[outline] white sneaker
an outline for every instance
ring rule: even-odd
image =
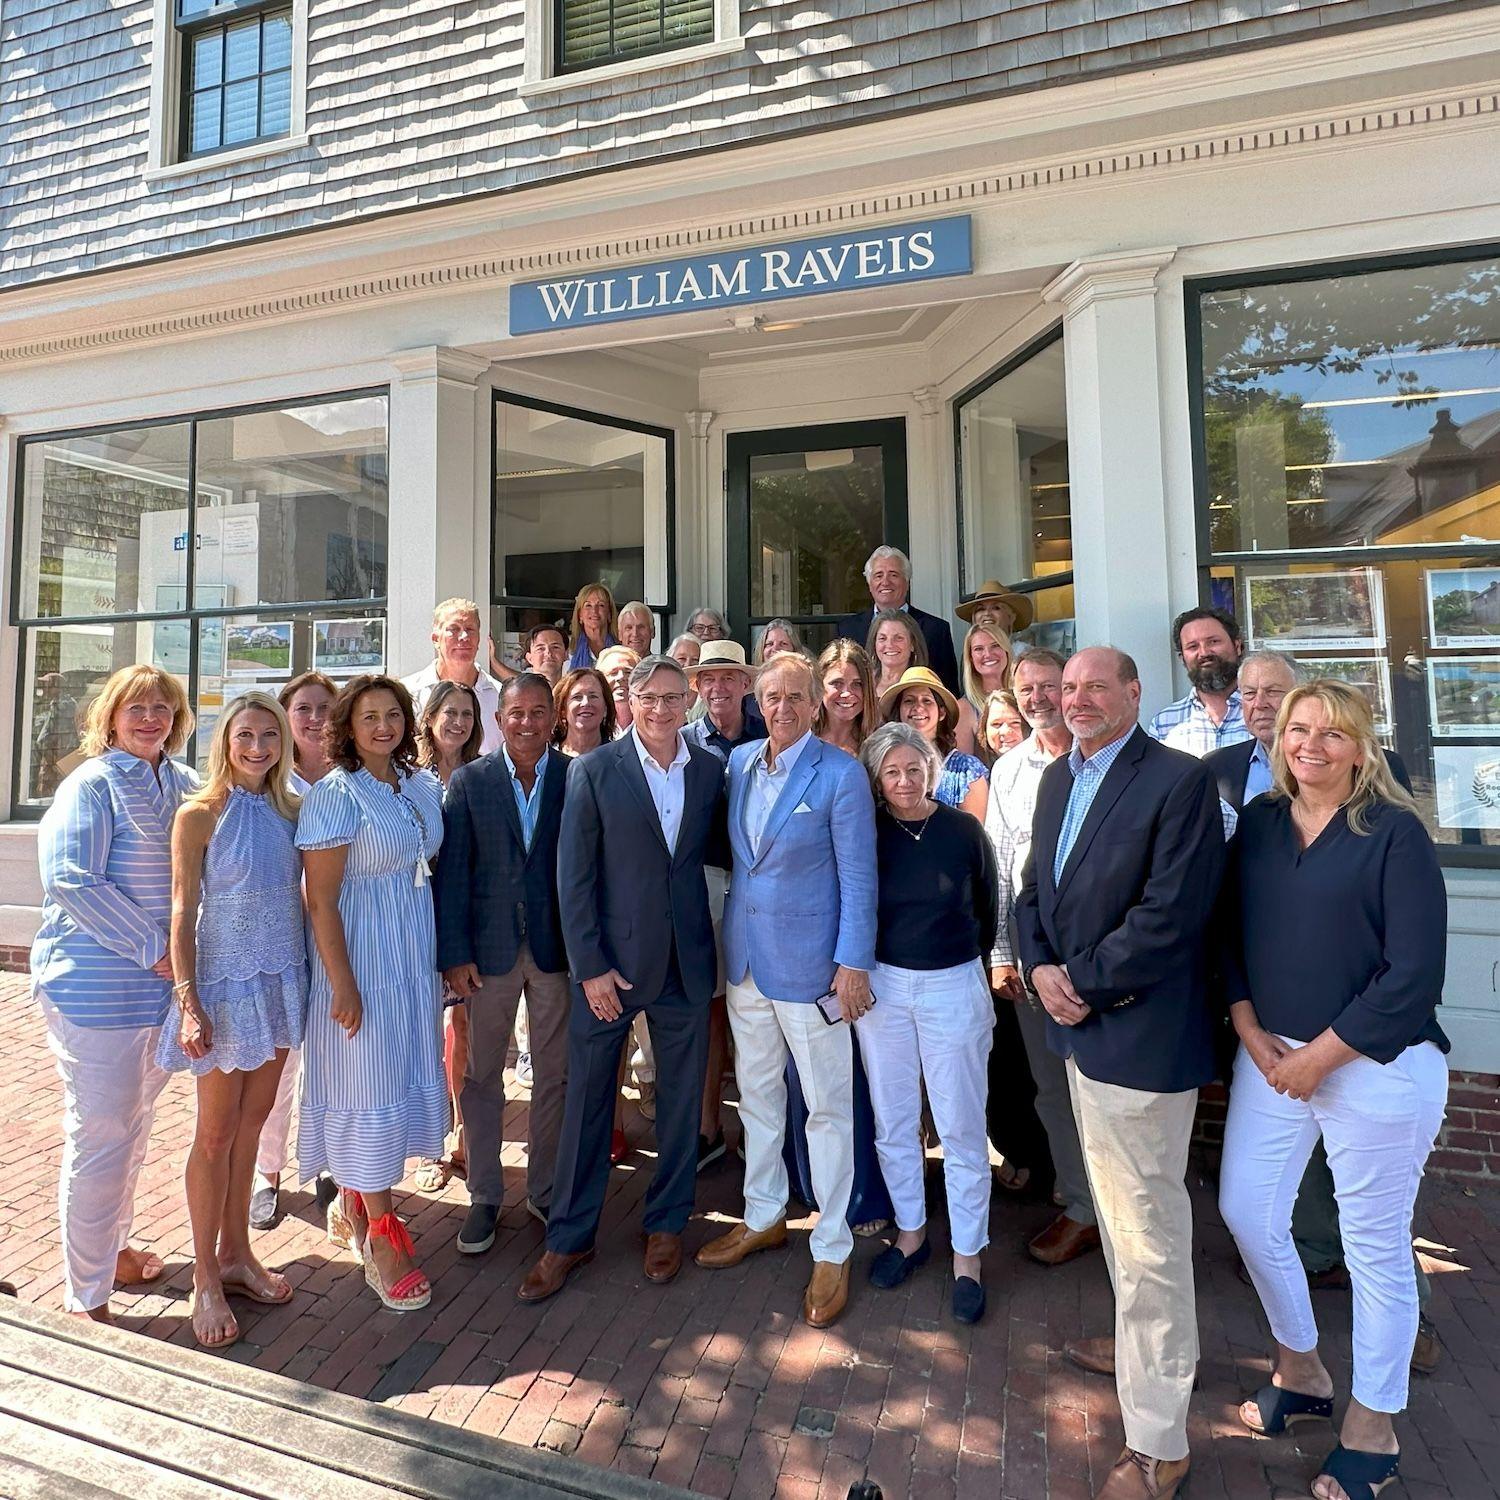
[[[518,1055],[515,1070],[516,1079],[519,1085],[528,1089],[533,1086],[533,1071],[531,1055],[528,1051]]]

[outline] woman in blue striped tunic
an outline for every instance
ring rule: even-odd
[[[89,758],[63,781],[39,828],[39,864],[45,896],[41,923],[31,954],[31,973],[64,1089],[64,1144],[60,1188],[60,1224],[64,1255],[66,1309],[109,1323],[109,1296],[116,1282],[128,1285],[157,1280],[165,1269],[159,1258],[128,1246],[136,1183],[147,1150],[157,1096],[169,1076],[155,1064],[156,1043],[170,1004],[171,826],[178,804],[197,784],[193,771],[171,759],[186,743],[194,721],[180,681],[154,666],[133,666],[113,673],[90,708],[83,747]]]
[[[314,942],[298,1137],[299,1172],[305,1181],[326,1168],[342,1190],[343,1207],[369,1283],[387,1307],[403,1311],[426,1306],[432,1293],[427,1278],[414,1266],[412,1241],[393,1211],[392,1187],[404,1176],[408,1159],[438,1157],[447,1127],[447,1091],[440,1036],[441,1007],[429,865],[442,840],[442,785],[432,772],[416,768],[415,718],[406,688],[385,675],[363,675],[345,684],[333,706],[327,733],[332,770],[311,788],[302,805],[296,842],[303,851],[308,907]]]

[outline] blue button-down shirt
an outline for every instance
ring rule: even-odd
[[[1247,770],[1243,796],[1243,806],[1248,806],[1253,799],[1272,790],[1274,783],[1270,758],[1264,745],[1257,741],[1251,756]]]
[[[530,795],[526,793],[516,772],[516,767],[506,747],[502,745],[502,754],[511,778],[512,789],[521,823],[525,847],[529,851],[533,841],[543,784],[550,752],[545,750],[535,766],[535,778]]]
[[[1239,690],[1229,693],[1224,718],[1216,724],[1196,691],[1164,707],[1152,718],[1147,732],[1153,738],[1171,747],[1201,758],[1214,750],[1245,741],[1253,736],[1243,720]]]
[[[1058,841],[1053,870],[1054,887],[1060,882],[1061,874],[1104,778],[1136,727],[1132,725],[1120,737],[1097,750],[1086,759],[1076,744],[1069,754],[1068,764],[1073,780]]]

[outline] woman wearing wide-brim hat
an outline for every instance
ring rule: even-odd
[[[983,582],[972,596],[957,606],[955,613],[968,624],[994,624],[1010,636],[1026,629],[1033,623],[1035,616],[1034,604],[1030,596],[1010,590],[997,580],[989,579]]]
[[[881,715],[886,722],[907,722],[936,747],[943,760],[943,771],[932,794],[939,803],[966,811],[983,821],[988,802],[988,780],[986,768],[978,758],[956,748],[956,738],[960,715],[960,702],[929,667],[912,667],[880,694]]]

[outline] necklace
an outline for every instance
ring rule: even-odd
[[[906,833],[916,842],[920,842],[936,809],[934,808],[922,821],[920,829],[913,832],[906,821],[891,813],[892,821]]]

